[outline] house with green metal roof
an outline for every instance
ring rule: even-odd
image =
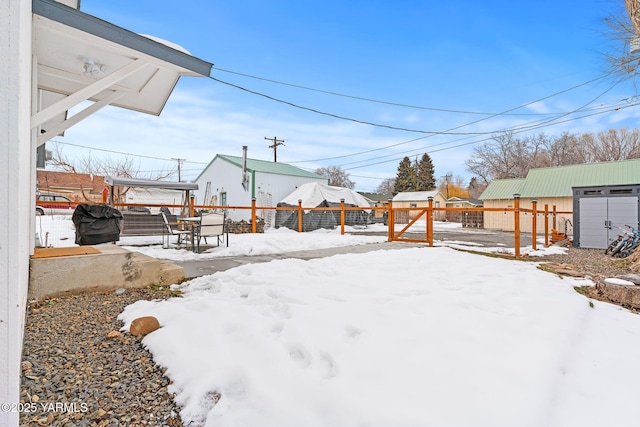
[[[199,189],[194,192],[197,206],[228,206],[228,217],[234,220],[249,220],[251,216],[250,210],[241,208],[251,206],[252,199],[256,199],[256,207],[273,207],[302,184],[313,182],[328,184],[329,180],[325,177],[289,164],[248,158],[237,156],[218,154],[213,159],[204,169],[196,179]],[[258,216],[264,217],[267,227],[271,218],[271,211],[258,210]]]
[[[525,178],[495,180],[490,183],[480,197],[485,207],[490,208],[508,208],[513,207],[514,194],[520,194],[520,207],[525,208],[531,208],[533,199],[537,199],[537,210],[544,210],[546,205],[551,212],[555,207],[556,213],[556,227],[562,231],[572,232],[573,187],[627,185],[640,184],[640,159],[629,160],[531,169]],[[509,215],[502,212],[485,212],[485,228],[498,229],[509,231],[513,231],[513,215]],[[531,221],[521,221],[521,231],[530,231]],[[539,223],[538,230],[543,230]]]

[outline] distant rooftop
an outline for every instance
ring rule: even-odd
[[[247,158],[247,170],[252,171],[266,173],[303,177],[328,180],[327,178],[309,171],[284,163],[274,162]],[[221,159],[233,164],[241,168],[243,167],[243,157],[237,156],[217,154],[205,169],[205,170],[217,159]]]

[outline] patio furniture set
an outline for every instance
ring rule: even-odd
[[[164,212],[161,213],[164,222],[163,237],[163,248],[170,248],[170,240],[172,236],[177,236],[177,244],[179,247],[183,245],[195,252],[199,253],[201,249],[201,241],[203,240],[208,245],[207,238],[215,239],[216,247],[225,242],[228,247],[228,230],[225,224],[225,214],[214,212],[206,213],[202,212],[198,213],[193,217],[188,217],[178,218],[174,223],[169,220]]]

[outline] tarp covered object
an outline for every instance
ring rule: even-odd
[[[79,245],[90,245],[118,241],[120,236],[121,229],[122,213],[118,210],[106,205],[79,204],[71,217],[76,229],[76,236],[75,243]]]
[[[304,208],[333,207],[340,207],[343,198],[346,207],[355,207],[370,208],[368,201],[362,196],[356,192],[347,188],[324,185],[316,182],[312,182],[300,186],[288,196],[276,205],[280,207],[297,207],[300,199]],[[334,228],[340,225],[340,210],[304,210],[303,215],[303,231],[311,231],[321,228]],[[280,210],[276,211],[275,228],[286,227],[297,231],[298,225],[298,210]],[[345,211],[345,225],[364,225],[368,223],[369,209]]]

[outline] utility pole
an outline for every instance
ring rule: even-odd
[[[451,174],[448,174],[444,175],[446,190],[446,197],[448,200],[449,196],[449,182],[452,177],[452,175]]]
[[[272,148],[274,153],[274,163],[277,162],[277,147],[280,145],[284,145],[285,140],[279,140],[274,136],[275,137],[271,138],[266,137],[263,139],[273,141],[273,145],[270,145],[269,148]]]
[[[178,181],[179,182],[181,182],[181,163],[187,159],[173,158],[171,159],[177,161]]]

